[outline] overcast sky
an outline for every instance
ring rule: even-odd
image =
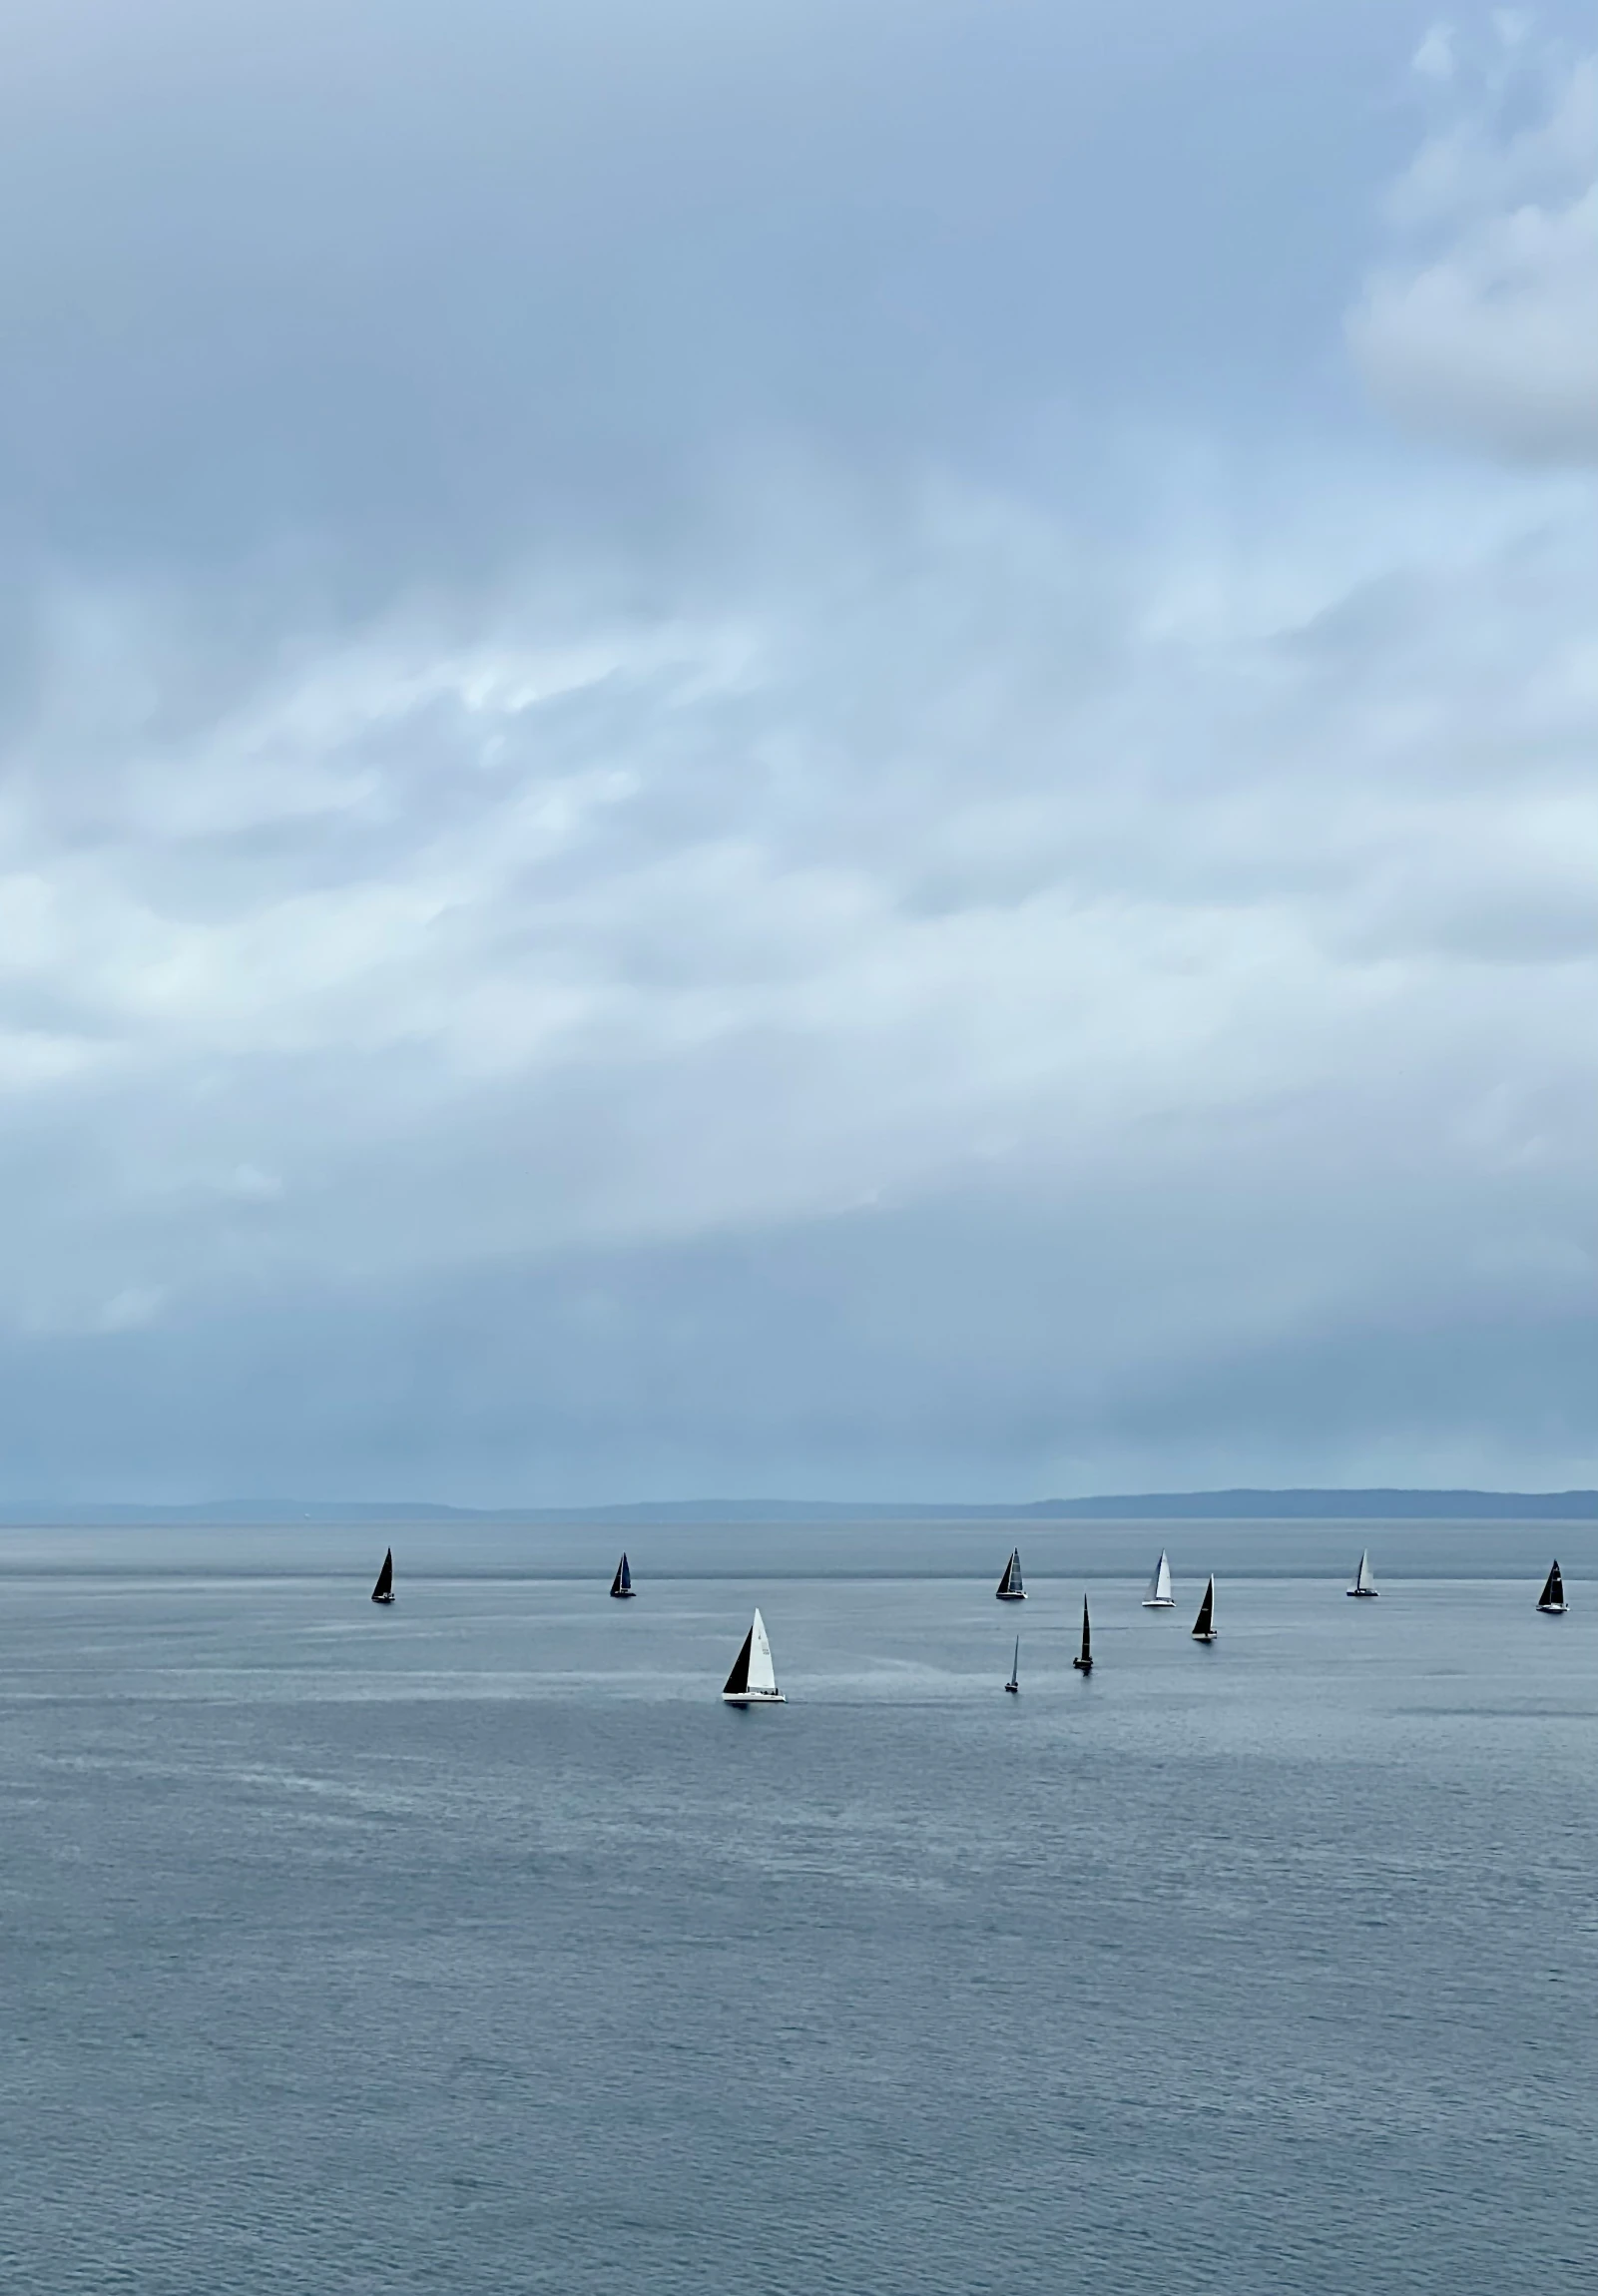
[[[10,0],[0,57],[0,1499],[413,1496],[498,1504],[720,1493],[965,1499],[1241,1482],[1598,1483],[1598,38],[1590,5],[1431,15],[1377,0]]]

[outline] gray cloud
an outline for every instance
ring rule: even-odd
[[[712,11],[604,17],[399,8],[377,50],[339,7],[283,13],[250,67],[190,10],[24,17],[5,166],[49,228],[0,234],[19,342],[0,472],[9,614],[0,693],[0,1421],[18,1492],[129,1495],[268,1488],[547,1500],[728,1487],[974,1495],[1166,1480],[1590,1479],[1594,913],[1597,569],[1590,478],[1413,463],[1323,382],[1372,186],[1395,167],[1355,96],[1394,64],[1385,10],[1312,10],[1295,38],[1243,0],[1189,45],[1154,0],[1128,11]],[[1271,64],[1293,161],[1222,91]],[[65,27],[106,46],[105,83],[72,67]],[[1168,158],[1175,119],[1195,120],[1191,187]]]
[[[1598,460],[1598,54],[1565,65],[1540,56],[1541,73],[1555,80],[1531,126],[1499,126],[1502,112],[1533,64],[1519,57],[1516,71],[1489,82],[1492,109],[1467,110],[1426,142],[1397,189],[1394,218],[1416,244],[1415,253],[1375,275],[1349,322],[1352,346],[1374,391],[1410,424],[1530,460]]]

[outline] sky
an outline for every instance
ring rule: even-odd
[[[409,1497],[503,1506],[710,1495],[968,1501],[1250,1483],[1598,1484],[1598,28],[1586,4],[1458,12],[1364,0],[11,0],[0,42],[0,1501]]]

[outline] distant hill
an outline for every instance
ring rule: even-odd
[[[227,1500],[169,1506],[145,1504],[0,1504],[0,1523],[13,1526],[269,1525],[406,1522],[778,1523],[934,1520],[1013,1521],[1056,1519],[1151,1521],[1191,1519],[1258,1520],[1598,1520],[1598,1491],[1500,1492],[1460,1489],[1238,1489],[1216,1491],[1122,1494],[1004,1504],[876,1503],[771,1500],[642,1501],[599,1506],[474,1509],[424,1501]]]

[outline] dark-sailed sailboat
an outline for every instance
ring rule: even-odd
[[[1015,1645],[1011,1676],[1004,1685],[1006,1692],[1012,1694],[1018,1694],[1019,1688],[1018,1672],[1019,1638],[1017,1634]]]
[[[997,1600],[1018,1601],[1026,1599],[1024,1590],[1018,1547],[1011,1552],[995,1592]]]
[[[1073,1660],[1074,1668],[1085,1673],[1092,1670],[1093,1662],[1091,1650],[1090,1624],[1087,1597],[1084,1598],[1081,1644],[1080,1650]]]
[[[1556,1558],[1553,1563],[1539,1597],[1537,1606],[1540,1613],[1552,1615],[1564,1615],[1568,1608],[1560,1566]]]
[[[1214,1623],[1215,1591],[1215,1581],[1212,1573],[1209,1579],[1192,1634],[1193,1638],[1205,1643],[1213,1643],[1217,1638],[1217,1630]]]
[[[612,1598],[623,1599],[632,1598],[635,1592],[632,1582],[628,1557],[624,1550],[609,1590]]]
[[[393,1584],[393,1559],[390,1547],[386,1553],[370,1598],[376,1604],[388,1605],[394,1601]]]

